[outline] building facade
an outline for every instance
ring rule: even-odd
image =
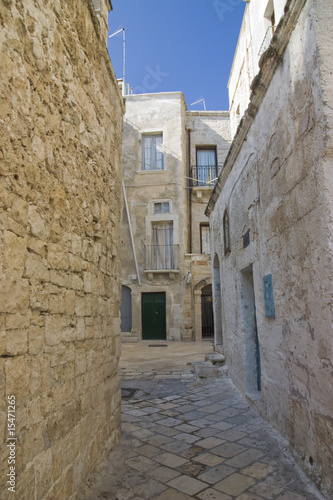
[[[270,45],[260,58],[260,71],[253,82],[249,104],[233,141],[222,172],[207,206],[206,214],[210,217],[214,298],[214,309],[220,325],[218,332],[226,354],[230,374],[237,387],[254,406],[288,441],[297,460],[330,499],[333,494],[333,456],[332,354],[332,250],[333,246],[332,207],[333,194],[332,159],[333,99],[331,70],[332,38],[330,34],[333,17],[331,1],[293,0],[288,2]],[[251,1],[246,9],[249,17],[256,3]]]
[[[97,11],[90,0],[41,2],[36,0],[21,2],[1,1],[0,74],[0,357],[0,386],[1,390],[0,427],[1,432],[0,497],[41,500],[82,498],[79,492],[87,477],[106,456],[119,439],[121,392],[117,369],[120,352],[120,272],[121,150],[123,103],[106,47],[107,17],[111,4],[109,0],[96,2]]]
[[[213,338],[213,331],[210,271],[210,252],[208,218],[203,213],[229,146],[229,118],[227,112],[188,112],[183,95],[179,92],[168,93],[131,95],[126,97],[126,108],[123,145],[124,183],[123,188],[124,202],[122,226],[122,337],[124,341],[153,340],[192,340],[204,337]],[[201,307],[202,294],[207,304],[207,313],[202,316]],[[195,299],[200,302],[199,307],[194,306]],[[202,326],[202,319],[207,322]]]
[[[259,66],[260,58],[269,46],[279,22],[283,16],[286,0],[252,0],[247,3],[231,70],[228,84],[231,133],[233,138],[238,126],[249,104],[251,92],[251,85],[255,77],[259,72]]]

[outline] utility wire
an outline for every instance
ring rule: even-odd
[[[141,166],[144,165],[152,167],[152,169],[151,170],[147,169],[143,169],[141,170],[149,172],[154,171],[163,171],[167,172],[167,170],[161,169],[156,169],[155,166],[143,162],[139,160],[126,155],[122,155],[122,157],[130,160],[134,163],[140,164]],[[218,178],[217,178],[210,181],[207,181],[199,180],[199,182],[203,182],[208,185],[206,186],[201,186],[204,187],[211,187],[213,188],[215,184],[211,185],[213,182],[217,181]],[[184,178],[198,182],[198,179],[191,177],[184,176]],[[192,187],[185,186],[184,189],[192,189],[193,185]],[[177,182],[174,183],[182,186],[182,184],[180,183],[175,183]],[[141,187],[143,186],[139,186],[137,187]]]

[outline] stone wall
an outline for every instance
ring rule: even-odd
[[[128,217],[124,206],[122,228],[122,284],[131,288],[132,298],[132,332],[122,332],[123,341],[142,340],[142,293],[165,292],[166,310],[166,340],[183,340],[184,332],[183,299],[184,275],[184,255],[187,244],[187,219],[186,192],[184,188],[186,184],[185,133],[185,102],[182,92],[171,92],[169,93],[143,94],[126,96],[126,111],[124,129],[123,150],[124,180],[138,268],[136,269]],[[153,225],[164,223],[170,224],[173,228],[174,268],[169,270],[153,269]],[[143,151],[144,134],[163,134],[163,169],[143,169]],[[169,213],[154,213],[154,202],[169,202]]]
[[[250,86],[252,81],[259,71],[259,62],[262,51],[267,48],[275,30],[271,28],[271,17],[274,11],[275,26],[278,25],[284,13],[284,8],[287,0],[252,0],[247,3],[242,24],[228,84],[229,96],[229,103],[232,138],[235,135],[238,125],[248,106],[251,92]]]
[[[295,1],[288,2],[286,13],[272,44],[264,57],[260,74],[254,83],[250,106],[231,147],[224,170],[209,203],[207,214],[211,212],[212,247],[219,260],[222,302],[215,303],[215,312],[222,307],[223,339],[230,373],[237,386],[269,422],[287,438],[296,457],[308,474],[316,481],[329,499],[333,493],[333,451],[331,438],[333,434],[332,383],[332,237],[332,147],[333,97],[330,72],[331,68],[332,38],[329,33],[333,18],[330,1]],[[266,312],[263,277],[272,275],[272,293],[276,314]],[[225,252],[222,220],[226,209],[229,214],[231,243],[229,252]],[[261,372],[257,358],[257,332],[260,350]],[[249,231],[250,240],[246,247],[243,237]]]
[[[15,396],[15,418],[16,456],[15,469],[16,497],[24,499],[73,499],[87,476],[106,455],[119,438],[120,410],[120,385],[117,373],[119,353],[119,282],[120,268],[118,247],[120,228],[122,101],[106,48],[105,34],[90,0],[17,1],[0,0],[0,248],[0,375],[1,404],[0,409],[1,451],[0,498],[12,498],[7,481],[9,448],[5,446],[8,435],[7,418],[7,396]]]

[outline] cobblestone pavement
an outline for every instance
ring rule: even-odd
[[[323,500],[324,498],[294,462],[287,450],[284,442],[249,406],[239,394],[228,378],[197,381],[188,365],[181,369],[159,371],[154,370],[142,371],[142,365],[136,374],[135,363],[129,373],[128,368],[121,367],[123,400],[122,411],[122,438],[115,450],[111,452],[105,470],[92,478],[85,498],[92,500],[110,499],[115,500],[184,500],[188,499],[209,500]]]

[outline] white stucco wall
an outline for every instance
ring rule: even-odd
[[[266,94],[234,162],[229,165],[230,173],[223,180],[216,191],[222,190],[215,203],[210,219],[212,235],[212,257],[216,252],[220,261],[223,337],[230,373],[237,386],[253,403],[266,419],[274,425],[289,441],[295,455],[304,468],[331,499],[333,492],[333,445],[332,365],[333,353],[332,314],[332,201],[333,195],[332,168],[332,132],[333,116],[331,62],[333,44],[330,32],[333,20],[332,4],[329,0],[307,0],[291,36],[290,41],[273,77]],[[253,346],[249,345],[249,330],[253,329],[249,312],[251,308],[251,271],[255,301],[257,326],[261,355],[261,392],[257,390],[253,373]],[[263,276],[272,274],[275,318],[265,317]],[[229,212],[231,233],[231,253],[224,256],[222,222],[226,208]],[[251,244],[243,249],[243,236],[249,229]]]
[[[250,86],[253,79],[259,71],[259,53],[268,28],[271,24],[269,18],[273,8],[274,9],[275,19],[275,25],[277,26],[283,16],[286,0],[251,0],[246,7],[236,50],[228,84],[229,98],[229,105],[232,137],[234,136],[240,121],[246,110],[248,105],[251,91]]]

